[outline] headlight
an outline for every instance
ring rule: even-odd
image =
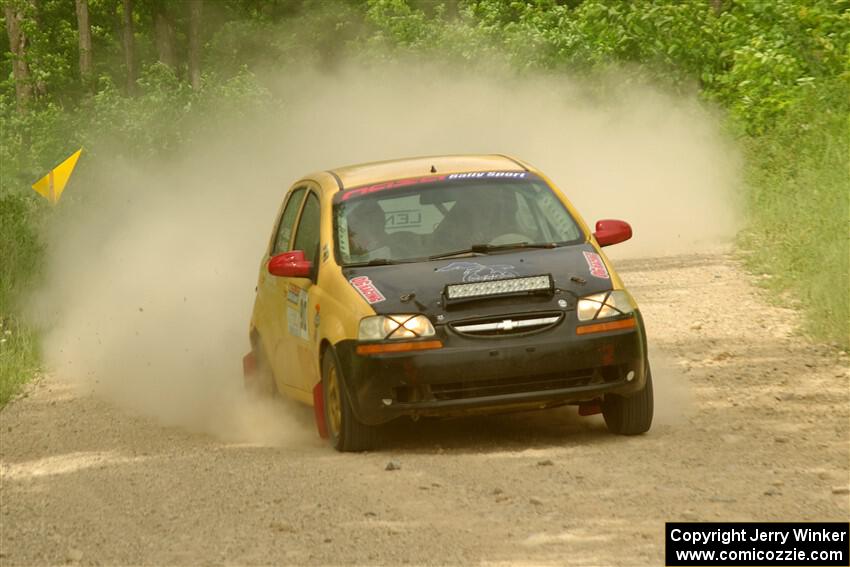
[[[577,313],[579,321],[586,321],[613,317],[634,313],[633,301],[626,290],[613,290],[615,291],[599,293],[578,299]]]
[[[409,314],[398,314],[400,315],[374,316],[367,317],[360,320],[358,339],[362,341],[368,341],[390,339],[411,339],[421,337],[429,337],[435,335],[435,331],[429,319],[423,315]]]

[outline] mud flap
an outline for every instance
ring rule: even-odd
[[[242,360],[243,374],[243,381],[246,388],[250,387],[256,379],[257,373],[257,362],[253,351],[245,355]]]
[[[578,412],[579,416],[587,416],[594,415],[602,413],[601,405],[601,401],[597,399],[589,402],[581,402],[578,407]]]
[[[321,381],[313,389],[314,415],[319,436],[323,439],[327,439],[328,437],[327,425],[325,417],[323,389]]]

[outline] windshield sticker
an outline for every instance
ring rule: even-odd
[[[350,256],[349,237],[347,219],[342,209],[337,210],[338,241],[338,247],[340,255],[344,259],[348,259]]]
[[[341,199],[345,201],[354,197],[361,196],[378,191],[419,184],[423,184],[446,180],[446,175],[440,175],[438,176],[418,177],[384,182],[376,184],[348,190],[343,193]]]
[[[485,171],[481,172],[472,172],[409,178],[389,181],[345,190],[338,194],[341,201],[345,201],[379,191],[421,184],[428,184],[443,181],[461,181],[481,179],[521,179],[530,178],[532,174],[524,171]]]
[[[475,172],[451,174],[447,176],[447,180],[474,179],[510,178],[521,179],[528,176],[528,172],[520,172],[491,171],[487,172]]]
[[[443,267],[434,270],[440,272],[446,272],[458,270],[463,271],[462,282],[476,282],[487,281],[511,278],[518,276],[513,265],[484,265],[479,263],[469,262],[453,262]]]
[[[382,293],[378,290],[368,276],[359,276],[349,280],[350,283],[370,305],[382,302],[386,299]]]
[[[605,265],[600,256],[594,252],[583,251],[583,254],[587,263],[591,275],[601,279],[610,279],[609,274]]]
[[[397,229],[402,229],[419,228],[422,224],[422,215],[421,211],[413,210],[397,210],[397,211],[386,212],[386,227],[388,230]]]

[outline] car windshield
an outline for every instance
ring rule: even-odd
[[[533,174],[521,172],[482,172],[389,182],[340,192],[335,196],[334,213],[334,227],[337,250],[341,264],[384,263],[424,260],[445,255],[473,253],[523,246],[554,246],[573,243],[583,239],[582,232],[563,204],[544,181]]]

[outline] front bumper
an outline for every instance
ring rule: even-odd
[[[446,328],[438,328],[438,337],[445,343],[442,349],[364,356],[356,354],[357,340],[340,341],[336,347],[346,390],[357,418],[365,424],[376,425],[404,415],[419,416],[450,416],[480,412],[547,407],[592,400],[608,394],[628,395],[642,389],[645,383],[646,340],[640,313],[636,312],[636,326],[631,329],[576,336],[574,319],[566,318],[557,326],[542,333],[492,338],[472,338],[460,335]]]

